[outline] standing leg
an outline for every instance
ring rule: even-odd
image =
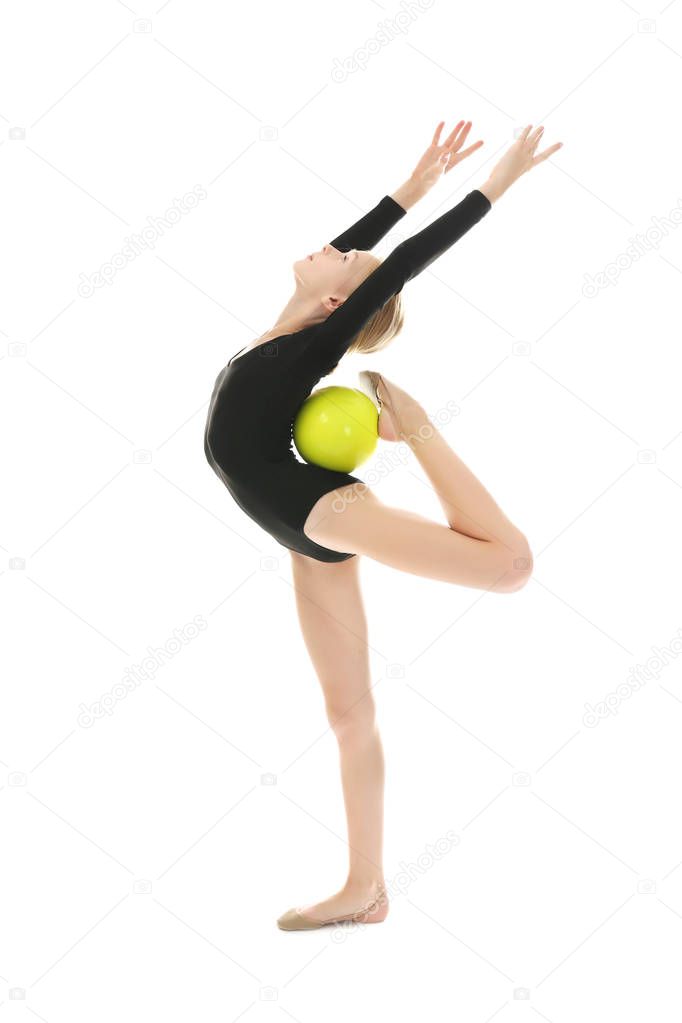
[[[359,578],[359,559],[355,557],[339,563],[326,563],[292,552],[292,563],[297,609],[305,643],[322,687],[328,719],[338,742],[348,835],[349,855],[348,876],[342,888],[326,900],[301,908],[302,912],[316,920],[324,920],[360,911],[379,897],[382,903],[369,919],[377,923],[386,916],[387,905],[383,896],[383,813],[384,757],[376,720],[370,673],[367,626]]]

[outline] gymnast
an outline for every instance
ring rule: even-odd
[[[234,354],[215,380],[204,433],[204,451],[209,464],[242,510],[290,552],[296,604],[304,641],[321,685],[328,719],[338,742],[348,837],[349,861],[347,879],[337,891],[326,900],[288,910],[276,921],[282,930],[307,930],[346,920],[366,923],[383,922],[389,909],[382,863],[384,762],[371,685],[366,619],[359,579],[359,554],[406,573],[472,588],[512,594],[522,588],[532,573],[532,553],[524,533],[510,521],[481,482],[446,443],[416,398],[377,372],[364,370],[359,376],[379,407],[379,436],[385,441],[407,443],[441,501],[443,523],[386,504],[357,476],[298,461],[292,447],[293,419],[319,380],[332,372],[345,353],[376,353],[399,333],[403,323],[402,288],[479,222],[514,182],[556,152],[561,141],[539,152],[544,127],[525,126],[480,186],[425,228],[397,245],[382,262],[369,251],[445,175],[484,144],[480,141],[465,147],[472,122],[460,121],[442,143],[443,120],[408,180],[334,240],[292,264],[296,290],[270,329]]]

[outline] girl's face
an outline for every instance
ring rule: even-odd
[[[354,249],[344,253],[327,243],[322,249],[294,262],[293,268],[297,286],[322,301],[331,296],[344,300],[374,266],[375,259],[370,252]]]

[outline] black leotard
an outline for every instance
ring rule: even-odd
[[[340,562],[355,555],[320,546],[306,536],[302,528],[313,505],[325,492],[363,482],[355,476],[299,461],[293,450],[293,421],[298,410],[320,379],[332,372],[362,327],[385,302],[459,239],[491,209],[491,202],[478,190],[473,190],[458,204],[416,234],[397,245],[390,254],[325,321],[236,353],[217,377],[210,402],[204,437],[205,457],[240,507],[283,546],[324,562]],[[329,244],[342,251],[371,249],[407,212],[388,194],[367,214]]]

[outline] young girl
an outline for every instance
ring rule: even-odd
[[[361,554],[405,572],[475,588],[510,594],[524,586],[532,571],[532,555],[524,534],[504,514],[487,490],[445,442],[414,397],[376,372],[362,371],[361,380],[380,406],[379,435],[386,441],[405,440],[418,459],[443,506],[444,524],[385,504],[358,477],[298,461],[292,448],[293,421],[299,408],[321,378],[331,373],[346,352],[374,353],[389,343],[402,327],[402,288],[471,229],[513,183],[560,148],[559,142],[537,153],[544,128],[527,125],[480,186],[428,226],[400,244],[381,262],[369,251],[441,177],[482,145],[480,141],[463,149],[472,122],[460,122],[441,144],[442,121],[408,181],[333,241],[294,263],[295,291],[271,329],[232,357],[215,381],[203,442],[209,463],[241,508],[291,552],[297,607],[304,640],[322,686],[328,718],[338,740],[348,832],[349,868],[346,883],[327,900],[287,911],[277,922],[283,930],[313,929],[342,920],[381,922],[388,912],[382,864],[384,762],[371,690],[366,621],[357,566]]]

